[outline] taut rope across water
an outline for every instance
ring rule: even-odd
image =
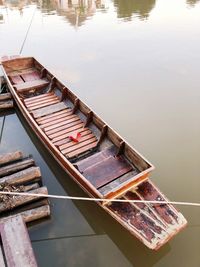
[[[191,202],[175,201],[157,201],[139,200],[135,200],[121,199],[117,199],[99,198],[82,197],[70,196],[57,195],[47,194],[49,195],[43,194],[28,193],[20,192],[12,192],[0,191],[0,194],[7,195],[11,195],[16,196],[14,195],[21,196],[37,196],[41,197],[57,199],[72,200],[86,201],[103,202],[113,202],[132,203],[136,203],[155,204],[169,204],[173,205],[190,206],[200,207],[200,203]]]

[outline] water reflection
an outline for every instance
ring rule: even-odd
[[[42,12],[49,14],[53,12],[51,11],[56,11],[57,14],[62,16],[65,17],[70,24],[76,27],[83,25],[86,20],[93,16],[96,12],[98,10],[104,11],[105,9],[105,5],[104,0],[59,0],[51,1],[47,0],[41,2],[40,5]]]
[[[150,13],[155,6],[155,4],[156,0],[112,0],[114,1],[114,5],[116,8],[118,16],[118,18],[123,18],[126,20],[131,20],[133,15],[135,15],[139,17],[141,19],[147,19]]]
[[[0,12],[0,23],[3,23],[4,21],[3,13],[2,15]]]
[[[198,2],[199,4],[200,0],[187,0],[187,4],[192,7],[194,7]]]

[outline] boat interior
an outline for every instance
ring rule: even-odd
[[[152,169],[152,165],[148,162],[132,148],[115,132],[64,85],[38,62],[33,58],[20,58],[7,61],[2,63],[12,85],[28,110],[40,128],[57,148],[100,193],[103,197],[118,191],[127,184],[134,184],[142,181]]]

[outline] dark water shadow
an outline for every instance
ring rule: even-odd
[[[186,2],[189,7],[193,7],[198,3],[200,3],[200,0],[186,0]]]

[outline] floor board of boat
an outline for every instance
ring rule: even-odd
[[[82,142],[83,141],[80,141],[77,143],[74,142],[74,145],[60,151],[67,156],[69,153],[79,149],[79,148],[83,148],[87,146],[88,145],[89,145],[94,142],[97,141],[97,138],[93,135],[91,138]]]
[[[47,102],[42,103],[37,105],[28,107],[28,109],[32,111],[32,110],[36,110],[41,108],[44,107],[51,106],[49,105],[55,104],[60,102],[60,100],[55,98],[55,99],[50,100]]]
[[[73,113],[72,112],[71,108],[66,107],[68,108],[67,109],[59,111],[49,115],[47,115],[43,117],[37,119],[37,121],[38,123],[43,125],[44,124],[48,123],[49,122],[53,122],[58,119],[69,115]]]
[[[57,123],[66,121],[68,118],[71,118],[72,114],[70,111],[69,113],[67,113],[60,115],[54,117],[48,121],[47,122],[39,123],[41,128],[45,128],[55,124],[55,120]]]
[[[69,133],[69,135],[76,136],[78,132],[83,136],[88,134],[92,133],[90,129],[86,128],[83,128],[78,131],[74,131]],[[69,142],[69,138],[65,135],[64,138],[59,141],[55,141],[54,144],[54,145],[59,146],[63,145]]]
[[[24,99],[24,101],[26,104],[31,102],[38,101],[40,99],[45,99],[49,97],[50,96],[55,95],[51,92],[49,93],[42,94],[35,96]]]
[[[56,122],[52,125],[46,127],[43,129],[47,132],[52,130],[53,131],[56,127],[56,131],[57,129],[61,130],[63,129],[62,126],[64,127],[68,125],[70,125],[74,122],[79,121],[77,122],[81,122],[80,118],[75,114],[73,114],[69,116],[65,118],[66,119],[60,122],[54,121]]]
[[[57,96],[53,95],[51,96],[50,96],[47,98],[36,100],[38,101],[30,102],[26,103],[26,106],[30,108],[30,107],[34,107],[40,105],[44,103],[47,103],[53,100],[58,100],[59,98]]]
[[[40,76],[38,72],[36,71],[32,71],[27,73],[21,74],[21,76],[25,82],[36,80],[40,79]]]
[[[90,167],[86,168],[83,172],[83,174],[97,189],[125,174],[129,172],[133,169],[132,167],[125,158],[121,156],[117,157],[110,156],[99,162],[95,164]]]
[[[80,129],[84,127],[84,123],[79,121],[80,120],[73,122],[67,125],[62,126],[56,129],[46,132],[46,134],[47,134],[49,138],[53,139],[59,136],[65,135],[69,133],[70,132],[74,131],[78,129]]]
[[[67,154],[64,155],[69,159],[76,157],[86,152],[88,152],[88,154],[91,150],[96,149],[97,145],[98,142],[92,142],[94,143],[90,143],[90,144],[80,148],[80,149],[75,150]]]
[[[66,109],[67,107],[64,102],[60,102],[46,107],[41,108],[32,112],[34,118],[36,119],[40,117],[48,115],[56,112],[59,111]]]
[[[110,156],[115,156],[117,152],[117,148],[114,146],[112,146],[105,149],[100,152],[96,153],[93,155],[76,163],[76,167],[77,166],[79,171],[82,172],[84,172],[84,170],[95,164],[96,164],[102,161]]]

